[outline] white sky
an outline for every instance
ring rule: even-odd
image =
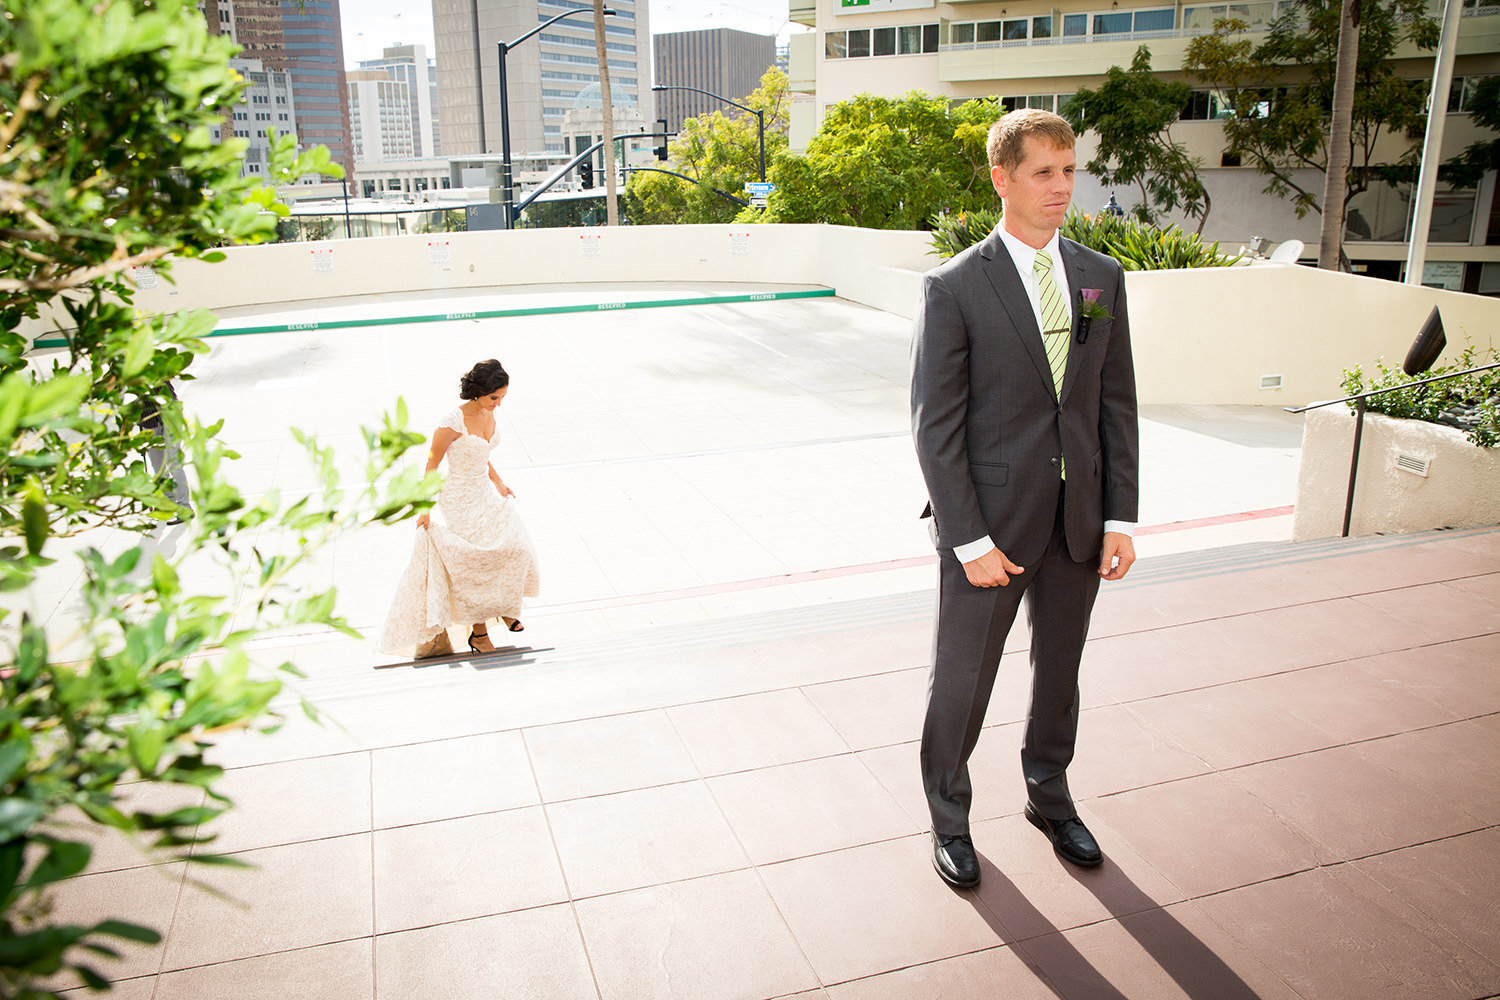
[[[340,6],[346,67],[355,67],[359,61],[379,58],[384,47],[396,44],[424,44],[431,58],[434,54],[431,4],[426,0],[345,0]],[[805,30],[789,22],[787,0],[650,0],[650,26],[653,34],[716,27],[735,28],[756,33],[784,36],[790,32]]]

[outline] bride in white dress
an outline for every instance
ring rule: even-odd
[[[433,434],[426,470],[431,473],[447,458],[447,478],[436,500],[437,519],[419,515],[413,556],[401,579],[378,648],[385,653],[423,657],[452,653],[446,627],[456,623],[472,624],[468,645],[475,653],[491,652],[496,648],[488,635],[487,620],[498,617],[512,632],[521,631],[522,597],[535,597],[540,590],[535,550],[514,505],[513,493],[490,464],[490,454],[499,442],[495,412],[508,391],[509,377],[498,360],[490,359],[476,364],[460,381],[461,404],[448,413]]]

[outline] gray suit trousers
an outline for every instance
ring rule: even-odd
[[[981,588],[969,584],[962,565],[950,550],[941,550],[938,601],[928,699],[921,745],[921,768],[934,830],[941,835],[968,834],[972,792],[968,762],[980,736],[1005,641],[1024,596],[1032,635],[1030,653],[1032,684],[1021,758],[1030,803],[1048,818],[1063,819],[1075,814],[1065,775],[1074,753],[1078,719],[1078,672],[1092,609],[1100,585],[1096,560],[1079,563],[1070,558],[1063,530],[1060,500],[1059,514],[1049,543],[1038,565],[1028,566],[1005,587]]]

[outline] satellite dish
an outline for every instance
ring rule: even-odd
[[[1403,371],[1410,376],[1415,376],[1425,372],[1432,367],[1446,345],[1446,338],[1438,307],[1434,306],[1412,344],[1403,363]]]

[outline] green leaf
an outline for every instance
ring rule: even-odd
[[[31,753],[31,741],[29,737],[13,736],[0,745],[0,786],[7,785],[29,758]]]
[[[97,924],[92,928],[93,932],[112,936],[144,944],[153,945],[161,942],[161,935],[155,930],[139,925],[117,920],[106,920]]]
[[[36,866],[26,884],[32,887],[39,887],[64,880],[80,873],[86,868],[91,856],[92,848],[86,843],[67,841],[53,841],[41,861]]]
[[[11,797],[0,799],[0,843],[22,837],[46,814],[43,803],[21,798]]]
[[[40,556],[48,534],[48,520],[45,500],[39,484],[32,480],[28,482],[22,502],[22,522],[28,553],[33,556]]]

